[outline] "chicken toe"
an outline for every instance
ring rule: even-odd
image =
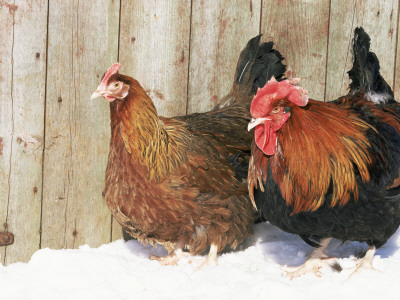
[[[320,271],[321,268],[327,266],[332,266],[337,260],[337,258],[308,258],[304,264],[298,267],[283,267],[283,269],[286,273],[287,277],[291,279],[310,273],[314,274],[316,276],[320,277],[323,275]]]
[[[197,271],[201,270],[202,269],[206,266],[215,265],[217,265],[217,260],[218,246],[214,244],[211,244],[210,248],[209,253],[206,259],[196,259],[198,260],[191,259],[190,262],[196,262],[200,264],[194,269]]]
[[[358,260],[355,266],[352,268],[353,270],[349,278],[363,270],[370,270],[379,271],[379,272],[381,271],[375,268],[374,268],[372,264],[374,256],[376,251],[376,247],[374,246],[370,246],[367,251],[364,257],[363,258]]]
[[[298,267],[283,267],[282,269],[286,272],[287,276],[291,279],[304,275],[308,273],[312,273],[317,276],[321,278],[322,274],[320,271],[321,268],[327,266],[331,266],[337,262],[337,258],[330,258],[325,254],[325,250],[329,243],[332,238],[326,238],[321,241],[320,247],[314,249],[308,258],[304,263],[304,264]]]
[[[181,258],[189,257],[192,256],[189,252],[185,252],[181,249],[178,249],[172,252],[168,255],[164,257],[157,256],[153,255],[150,256],[150,259],[159,261],[162,265],[175,265],[179,262]]]

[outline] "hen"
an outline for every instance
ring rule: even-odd
[[[288,276],[295,277],[311,271],[320,276],[320,267],[336,259],[328,259],[324,252],[331,238],[343,240],[366,242],[369,247],[364,258],[356,263],[355,272],[365,267],[372,268],[372,260],[376,249],[382,246],[400,225],[400,106],[393,98],[393,92],[379,73],[379,62],[374,53],[370,52],[370,38],[362,28],[356,28],[353,41],[353,68],[349,71],[351,92],[347,95],[331,102],[322,102],[308,99],[305,90],[295,85],[296,80],[270,81],[258,91],[251,105],[252,120],[249,124],[249,130],[255,126],[255,138],[252,145],[252,156],[249,164],[248,181],[251,199],[265,219],[285,231],[299,235],[304,241],[315,248],[305,263],[298,268],[287,268]]]
[[[254,211],[248,196],[247,184],[236,176],[228,157],[246,154],[250,154],[251,134],[247,132],[246,126],[250,119],[249,107],[256,90],[263,85],[273,76],[281,78],[285,70],[280,53],[272,48],[272,42],[259,45],[260,35],[249,41],[239,58],[235,79],[232,90],[215,109],[209,112],[171,118],[159,117],[152,101],[137,81],[125,75],[119,74],[120,64],[114,64],[107,71],[92,98],[103,97],[110,102],[111,124],[111,134],[110,149],[106,174],[105,200],[114,217],[130,235],[144,243],[162,244],[170,252],[167,257],[152,257],[166,264],[174,264],[184,255],[202,254],[209,250],[209,254],[206,262],[216,261],[217,253],[224,250],[234,249],[253,231]]]

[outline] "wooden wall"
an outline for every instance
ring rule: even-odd
[[[100,99],[90,100],[90,96],[99,83],[102,75],[112,63],[119,61],[122,66],[121,72],[132,76],[139,80],[153,99],[160,114],[170,116],[209,110],[230,90],[238,55],[249,39],[262,32],[264,41],[273,40],[286,59],[289,76],[302,77],[302,85],[308,89],[311,97],[321,100],[334,98],[346,93],[348,82],[347,72],[351,66],[351,40],[354,27],[362,25],[371,36],[373,49],[381,60],[382,74],[394,88],[397,98],[400,99],[400,48],[398,35],[399,19],[399,0],[134,0],[96,0],[90,1],[68,0],[0,0],[0,231],[7,230],[15,234],[15,244],[0,248],[1,263],[6,264],[18,261],[27,261],[38,248],[75,248],[83,244],[97,246],[121,237],[120,227],[112,219],[105,205],[102,195],[109,139],[109,111],[107,102]]]

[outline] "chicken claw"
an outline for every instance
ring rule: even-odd
[[[168,255],[164,257],[157,256],[153,255],[150,256],[150,259],[159,261],[162,265],[176,265],[179,261],[182,258],[187,257],[191,257],[192,255],[188,252],[183,252],[183,250],[181,249],[177,249],[177,250],[172,252]]]
[[[287,276],[291,279],[302,276],[307,273],[312,273],[320,278],[322,275],[320,269],[325,266],[329,266],[335,269],[341,269],[341,266],[338,267],[334,264],[337,264],[337,258],[329,258],[324,252],[329,243],[332,238],[326,238],[321,241],[320,247],[314,249],[307,259],[304,264],[298,267],[288,267],[286,266],[282,268],[287,274]]]
[[[349,279],[354,275],[359,273],[362,270],[372,270],[380,272],[382,272],[378,269],[374,268],[372,264],[374,255],[376,251],[376,247],[374,246],[370,246],[367,251],[364,257],[363,258],[358,260],[356,264],[352,269],[354,270],[349,277]]]
[[[321,268],[327,266],[331,266],[331,268],[334,263],[337,263],[337,258],[308,258],[304,264],[298,267],[286,267],[286,266],[282,268],[286,273],[287,276],[291,279],[298,277],[299,277],[308,273],[311,273],[318,277],[322,277],[322,273],[320,271]]]

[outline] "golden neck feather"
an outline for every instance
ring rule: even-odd
[[[136,81],[132,81],[130,91],[126,99],[113,101],[110,106],[111,111],[112,141],[119,135],[121,135],[126,149],[130,154],[132,163],[141,165],[147,168],[147,179],[158,178],[162,175],[168,175],[171,168],[178,165],[176,155],[169,147],[174,137],[170,137],[164,124],[158,116],[155,106],[150,98]]]

